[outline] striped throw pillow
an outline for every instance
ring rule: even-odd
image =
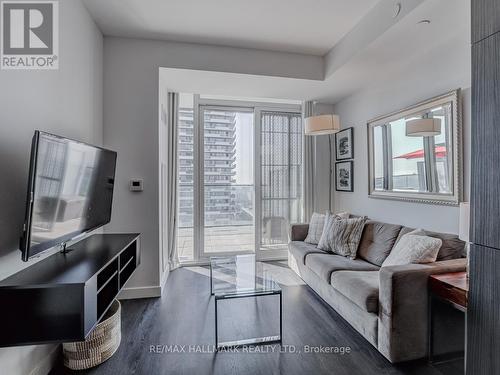
[[[343,256],[355,259],[361,237],[367,217],[354,218],[348,219],[342,219],[333,215],[328,215],[325,221],[324,233],[317,248]]]

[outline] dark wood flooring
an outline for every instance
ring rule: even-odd
[[[223,352],[215,353],[211,350],[214,343],[214,302],[209,293],[209,280],[205,269],[196,267],[177,269],[171,273],[163,297],[156,299],[129,300],[122,302],[122,340],[120,348],[111,359],[96,368],[86,371],[73,372],[64,368],[61,360],[51,374],[90,374],[94,375],[139,374],[151,375],[162,374],[258,374],[267,375],[276,374],[353,375],[376,374],[399,375],[405,374],[418,375],[424,374],[433,375],[463,374],[463,364],[460,360],[440,365],[429,366],[424,360],[393,366],[374,348],[308,287],[300,282],[293,282],[295,275],[289,277],[283,285],[283,345],[287,345],[287,351],[278,345],[260,345],[258,353],[238,352]],[[230,303],[219,310],[222,340],[242,338],[246,335],[275,334],[279,328],[277,317],[278,300],[273,296],[266,296],[261,299],[240,299],[237,305]],[[352,351],[348,354],[318,353],[305,353],[305,345],[320,347],[349,347]],[[177,347],[186,346],[187,353],[154,353],[151,348],[158,345]],[[281,278],[291,270],[275,265]],[[189,345],[196,351],[189,353]],[[199,353],[208,349],[208,353]]]

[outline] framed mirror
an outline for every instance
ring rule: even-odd
[[[458,205],[461,199],[462,188],[461,161],[462,152],[461,135],[461,118],[459,102],[459,89],[394,113],[376,118],[368,122],[369,172],[369,196],[373,198],[393,199],[416,202],[452,205]]]

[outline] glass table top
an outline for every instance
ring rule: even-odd
[[[264,264],[260,262],[256,262],[254,253],[249,255],[219,256],[210,258],[210,271],[211,293],[219,298],[228,298],[242,296],[247,296],[280,293],[281,289],[270,274],[270,270],[264,268]]]

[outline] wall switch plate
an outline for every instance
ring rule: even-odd
[[[130,182],[129,187],[130,191],[135,192],[142,192],[144,189],[143,183],[143,179],[131,179]]]

